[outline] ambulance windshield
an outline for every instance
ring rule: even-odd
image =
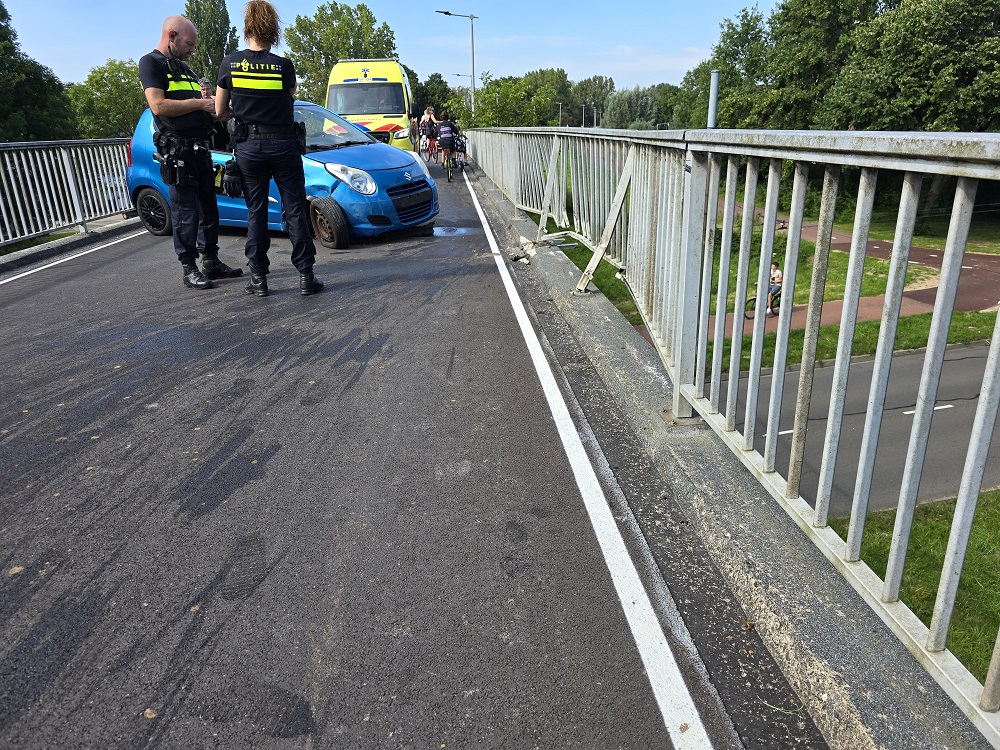
[[[363,81],[365,82],[336,84],[330,85],[327,103],[329,108],[341,115],[377,114],[389,114],[394,115],[405,114],[403,88],[400,83]]]

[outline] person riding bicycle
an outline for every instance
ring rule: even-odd
[[[455,152],[457,161],[460,168],[464,170],[466,166],[467,146],[467,140],[465,135],[460,133],[455,140]]]
[[[766,315],[773,315],[772,310],[773,296],[780,292],[783,281],[782,273],[776,261],[771,263],[770,282],[767,303]]]
[[[421,119],[419,125],[419,130],[423,141],[422,150],[429,150],[430,146],[430,140],[432,139],[437,120],[435,116],[433,107],[427,107],[424,114]]]
[[[449,113],[445,110],[442,114],[442,119],[436,124],[437,136],[444,158],[447,159],[450,153],[454,152],[456,138],[461,132],[458,126],[450,120]]]

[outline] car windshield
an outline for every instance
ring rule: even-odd
[[[364,82],[330,85],[327,103],[342,114],[405,114],[403,87],[400,83],[364,81]]]
[[[374,139],[361,129],[338,115],[316,104],[301,102],[295,102],[294,115],[296,121],[305,123],[307,151],[313,151],[338,148],[349,145],[375,143]]]

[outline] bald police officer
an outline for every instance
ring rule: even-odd
[[[209,140],[213,132],[214,100],[203,97],[198,78],[184,62],[194,51],[198,36],[194,25],[184,16],[171,16],[164,21],[159,46],[139,60],[139,76],[158,131],[156,139],[161,160],[161,175],[168,184],[175,251],[182,265],[184,286],[195,289],[213,288],[212,279],[241,277],[242,269],[230,267],[218,259],[219,218]],[[202,271],[196,266],[199,253],[202,257]]]

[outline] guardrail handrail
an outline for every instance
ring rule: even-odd
[[[114,139],[0,143],[0,246],[76,226],[86,232],[88,221],[130,210],[131,203],[124,180],[129,138]]]
[[[577,287],[584,291],[602,257],[621,269],[673,384],[675,416],[700,415],[905,644],[994,746],[1000,747],[1000,638],[983,685],[945,647],[991,437],[1000,404],[1000,315],[992,337],[983,384],[968,449],[933,618],[928,628],[899,599],[899,578],[905,556],[977,186],[980,180],[1000,180],[1000,134],[710,130],[682,131],[624,131],[559,128],[491,129],[470,130],[470,156],[518,208],[540,215],[538,240],[572,236],[595,252]],[[896,529],[884,581],[859,558],[907,262],[914,232],[923,175],[956,177],[954,202],[896,516]],[[843,541],[827,524],[830,487],[838,450],[867,243],[880,172],[903,172],[900,204],[847,538]],[[799,493],[835,204],[844,167],[859,170],[857,204],[817,496],[810,505]],[[797,261],[810,173],[824,178],[788,470],[783,474],[774,466]],[[782,304],[779,311],[770,394],[761,392],[768,273],[775,248],[779,193],[784,173],[792,177]],[[742,313],[748,296],[757,295],[748,371],[741,373]],[[755,243],[753,231],[757,209],[743,212],[736,194],[756,196],[759,181],[766,187],[762,237]],[[730,358],[724,373],[723,354],[729,295],[736,294]],[[762,453],[755,447],[758,400],[768,405]],[[746,377],[747,393],[739,415],[738,385]],[[739,248],[732,247],[737,218],[742,213]],[[721,240],[716,261],[718,210],[722,209]],[[759,255],[756,280],[750,278],[752,255]],[[728,288],[735,263],[735,291]],[[551,219],[558,231],[546,231]]]

